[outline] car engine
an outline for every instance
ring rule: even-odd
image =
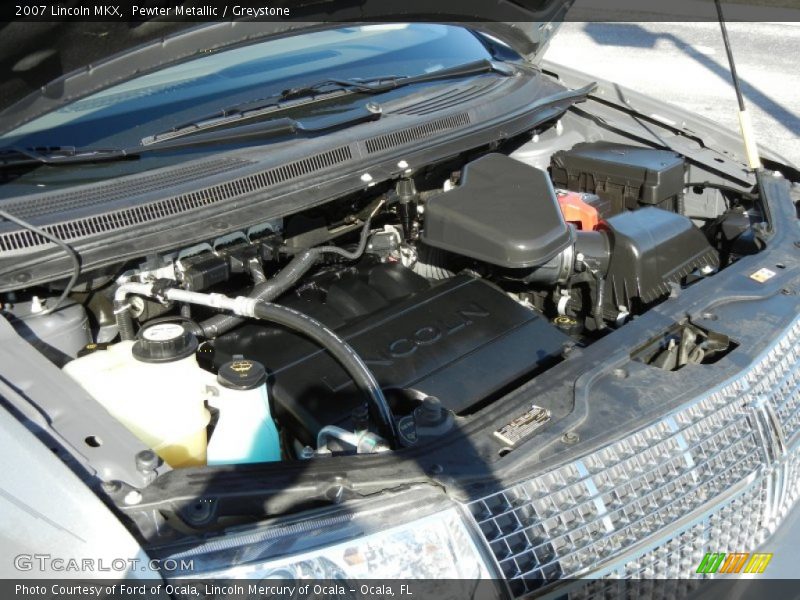
[[[434,284],[400,264],[380,262],[342,271],[286,300],[286,304],[309,315],[340,333],[365,362],[387,394],[413,391],[413,395],[437,397],[445,409],[461,415],[476,408],[508,385],[554,362],[570,339],[540,315],[522,306],[487,281],[464,274]],[[213,365],[223,364],[239,353],[271,367],[273,380],[272,394],[277,418],[305,444],[313,444],[321,428],[330,424],[353,429],[352,412],[358,408],[360,397],[344,370],[331,357],[297,334],[255,324],[248,324],[215,340]],[[535,353],[529,350],[534,339]]]
[[[547,171],[505,153],[487,152],[462,163],[407,173],[387,186],[367,187],[363,193],[200,244],[121,265],[117,278],[73,297],[58,313],[34,319],[49,300],[32,290],[5,297],[3,307],[17,329],[173,467],[305,459],[320,455],[395,451],[447,433],[461,419],[487,407],[510,390],[561,361],[573,348],[591,344],[691,283],[710,276],[740,255],[758,250],[749,235],[753,214],[736,207],[705,224],[684,215],[685,165],[679,154],[597,141],[554,153]],[[122,408],[126,385],[147,388],[157,419],[144,419],[142,407]],[[720,349],[704,343],[701,331],[684,354],[696,362]]]

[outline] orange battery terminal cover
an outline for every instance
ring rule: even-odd
[[[575,224],[580,230],[589,231],[595,230],[600,221],[598,210],[593,206],[583,200],[583,194],[578,192],[564,191],[557,191],[557,197],[561,211],[566,222]]]

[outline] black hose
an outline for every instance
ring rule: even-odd
[[[26,229],[50,242],[59,246],[68,256],[72,263],[72,274],[61,294],[54,304],[50,307],[38,314],[38,316],[42,316],[50,314],[59,308],[68,297],[75,285],[80,275],[81,269],[80,257],[74,249],[62,240],[54,236],[40,228],[3,210],[0,210],[0,218],[4,219]]]
[[[359,244],[355,250],[350,252],[335,246],[325,246],[303,250],[294,257],[287,266],[272,278],[254,286],[248,297],[267,302],[279,297],[293,287],[301,277],[307,273],[325,254],[336,254],[350,260],[357,260],[365,251],[369,234],[371,221],[371,217],[366,220],[362,229]],[[230,315],[217,315],[200,323],[197,334],[209,339],[214,339],[244,322],[243,318]]]
[[[269,301],[278,297],[287,291],[306,273],[316,264],[321,256],[313,248],[298,255],[279,273],[269,280],[254,286],[248,297],[264,301]],[[208,339],[213,339],[242,323],[245,319],[237,316],[220,314],[200,322],[198,334]]]
[[[596,281],[596,295],[595,304],[593,308],[593,317],[595,322],[596,330],[599,331],[604,330],[606,326],[603,316],[603,305],[605,289],[605,280],[600,272],[593,269],[592,274]]]
[[[367,245],[372,217],[369,217],[365,222],[362,228],[358,245],[356,249],[352,251],[348,251],[336,246],[323,246],[301,251],[304,252],[315,252],[321,254],[336,254],[350,260],[354,260],[360,257],[365,250]],[[286,252],[292,252],[288,248]]]
[[[320,322],[304,314],[287,307],[262,301],[256,304],[254,311],[255,318],[281,325],[304,335],[318,344],[333,356],[352,378],[357,387],[365,393],[370,401],[372,417],[376,420],[382,435],[394,444],[398,438],[396,426],[389,406],[377,381],[367,366],[347,342]]]

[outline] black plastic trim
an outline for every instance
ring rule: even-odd
[[[510,79],[507,86],[497,86],[492,97],[496,100],[459,106],[451,114],[469,113],[471,125],[457,126],[420,140],[410,140],[402,145],[368,154],[365,140],[385,133],[401,131],[431,122],[431,118],[397,115],[318,138],[237,151],[255,162],[253,166],[227,174],[227,182],[232,175],[243,177],[265,169],[269,162],[283,156],[285,161],[326,151],[334,147],[348,146],[353,158],[346,164],[312,173],[301,181],[292,179],[271,187],[268,194],[264,190],[247,191],[211,206],[200,207],[190,214],[146,223],[140,227],[75,242],[74,247],[80,254],[85,271],[131,259],[149,252],[167,251],[245,228],[255,223],[281,217],[365,188],[364,173],[370,173],[370,185],[397,178],[403,170],[397,165],[400,158],[412,166],[431,164],[483,146],[500,142],[558,116],[586,92],[568,90],[531,68],[526,75]],[[55,248],[0,258],[0,292],[43,283],[69,274],[70,265]],[[197,227],[198,221],[210,224],[204,231]]]

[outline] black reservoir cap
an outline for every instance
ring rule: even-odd
[[[426,204],[423,241],[429,245],[505,268],[526,268],[543,265],[574,242],[574,231],[565,223],[549,176],[543,171],[501,154],[489,154],[464,166],[461,185],[452,190],[430,198]]]
[[[262,364],[255,361],[242,358],[237,358],[224,364],[218,370],[217,380],[220,385],[229,389],[240,390],[249,390],[257,388],[264,384],[267,378],[266,370]]]
[[[132,351],[133,357],[142,362],[155,363],[173,362],[191,356],[197,350],[198,340],[193,334],[185,330],[180,324],[163,322],[144,327],[139,334],[139,338],[133,345]]]

